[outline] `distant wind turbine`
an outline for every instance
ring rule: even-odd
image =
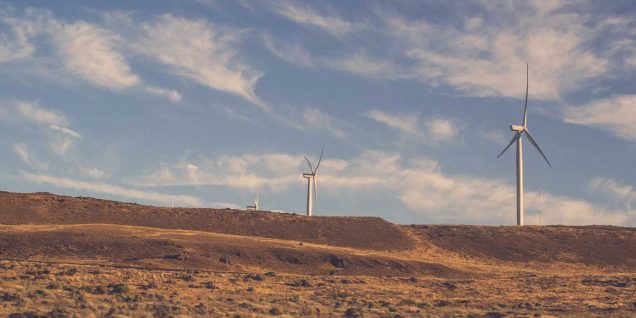
[[[316,181],[317,174],[323,155],[324,149],[324,145],[323,145],[318,163],[315,169],[312,167],[311,163],[306,156],[304,157],[308,164],[311,172],[309,173],[304,173],[302,177],[307,178],[308,182],[307,189],[307,216],[312,216],[313,214],[312,203],[316,202],[315,203],[315,207],[316,215],[318,212],[318,201]],[[311,199],[313,194],[313,200]]]
[[[246,207],[248,211],[251,210],[256,211],[260,210],[259,199],[260,189],[259,187],[254,195],[254,205],[252,206],[246,206]]]
[[[523,119],[523,125],[510,125],[511,130],[516,132],[509,144],[505,148],[497,157],[498,159],[513,143],[517,142],[517,155],[516,159],[517,167],[516,165],[517,179],[516,187],[517,193],[517,225],[523,225],[524,203],[523,198],[523,164],[522,141],[522,135],[525,134],[530,142],[539,152],[551,168],[551,164],[541,149],[532,136],[527,127],[528,89],[528,82],[529,78],[528,71],[528,64],[527,66],[527,80],[525,101]]]

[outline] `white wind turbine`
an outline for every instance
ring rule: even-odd
[[[517,225],[523,225],[524,202],[523,199],[523,164],[522,141],[522,135],[525,134],[532,145],[536,148],[546,161],[551,168],[551,164],[530,133],[527,126],[528,77],[528,64],[527,66],[527,80],[525,101],[523,119],[523,125],[510,125],[511,130],[516,132],[509,144],[505,148],[497,157],[498,159],[513,143],[517,142],[517,152],[516,163],[517,181],[516,185],[517,193]]]
[[[254,195],[254,205],[252,206],[246,206],[246,207],[248,211],[251,210],[256,211],[260,210],[259,200],[260,188],[261,187],[259,187]]]
[[[307,191],[307,216],[312,216],[313,212],[312,205],[315,201],[315,210],[317,215],[318,209],[318,203],[316,181],[317,172],[321,162],[324,150],[324,145],[323,145],[318,163],[315,169],[312,166],[310,162],[306,156],[304,157],[308,164],[310,168],[311,173],[304,173],[302,177],[307,178],[308,182]],[[312,199],[312,194],[314,198]]]

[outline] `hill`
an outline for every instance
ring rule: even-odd
[[[307,217],[293,214],[222,209],[165,208],[80,197],[76,198],[45,193],[24,194],[0,192],[0,315],[12,317],[178,317],[257,317],[270,316],[293,317],[422,317],[504,317],[508,316],[625,317],[636,315],[636,229],[608,226],[524,226],[396,225],[379,218],[353,217]]]
[[[414,241],[397,226],[378,217],[308,217],[294,214],[224,209],[190,208],[176,208],[158,207],[83,197],[73,197],[44,193],[24,194],[20,193],[0,192],[0,224],[112,224],[129,225],[167,229],[176,229],[202,231],[236,235],[264,237],[366,249],[383,250],[402,250],[414,248]]]

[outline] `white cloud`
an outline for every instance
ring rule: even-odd
[[[5,25],[0,32],[0,63],[2,63],[29,57],[33,54],[35,50],[34,46],[30,42],[30,37],[33,31],[28,24],[21,23],[21,21],[8,16],[6,12],[0,12],[0,25]]]
[[[383,111],[379,110],[371,110],[363,114],[367,117],[377,121],[386,125],[390,127],[401,131],[405,133],[421,136],[422,132],[418,126],[418,118],[416,115],[396,114],[389,114]]]
[[[24,173],[23,176],[26,181],[39,184],[49,184],[54,186],[77,190],[102,193],[135,199],[144,200],[155,202],[160,202],[166,204],[173,201],[179,204],[198,207],[203,205],[201,199],[193,196],[183,195],[173,195],[150,191],[145,191],[117,186],[104,183],[92,183],[73,179],[63,178],[41,174]]]
[[[419,117],[414,114],[392,114],[379,110],[371,110],[363,114],[367,117],[384,124],[389,127],[399,130],[403,133],[418,137],[421,141],[432,145],[436,145],[442,142],[452,139],[457,136],[462,127],[454,121],[446,118],[436,117],[438,118],[427,118],[421,123]]]
[[[344,138],[347,136],[346,132],[342,129],[336,119],[329,115],[323,112],[317,108],[306,108],[303,112],[302,117],[303,127],[300,128],[302,129],[325,130],[335,136],[339,138]]]
[[[30,163],[30,157],[27,150],[26,145],[22,143],[17,143],[15,144],[14,145],[14,150],[23,161],[24,162],[28,164]]]
[[[371,56],[363,50],[332,56],[314,56],[299,44],[295,42],[291,43],[287,42],[274,40],[271,36],[266,34],[262,38],[267,49],[273,54],[279,58],[291,63],[310,68],[326,68],[349,73],[370,78],[387,79],[404,79],[413,78],[414,74],[407,70],[397,63],[388,59],[376,58]]]
[[[505,145],[508,141],[507,137],[508,138],[505,134],[500,131],[490,130],[479,129],[478,131],[477,129],[477,135],[486,140],[498,145]]]
[[[621,95],[593,101],[586,105],[575,107],[571,106],[564,109],[563,115],[566,122],[581,125],[599,128],[612,133],[618,137],[632,142],[636,142],[636,95]]]
[[[107,176],[107,173],[103,170],[99,168],[95,167],[91,167],[82,165],[79,166],[79,171],[84,175],[88,176],[95,179],[101,179]]]
[[[56,125],[50,125],[49,128],[51,128],[53,130],[58,131],[67,136],[79,139],[82,139],[82,135],[77,132],[69,128]]]
[[[188,78],[210,88],[240,96],[267,111],[270,107],[254,93],[255,86],[262,73],[237,58],[238,52],[237,46],[240,33],[216,26],[204,20],[190,20],[170,15],[163,15],[152,23],[143,23],[144,36],[133,47],[138,51],[168,66],[174,74]]]
[[[486,224],[510,224],[514,223],[516,194],[514,186],[498,180],[478,177],[453,176],[444,173],[438,169],[417,169],[406,167],[399,176],[405,180],[400,194],[400,198],[404,204],[412,210],[443,221],[453,223],[460,222]],[[624,212],[603,208],[582,200],[542,192],[539,199],[539,192],[525,190],[526,211],[525,218],[526,224],[539,224],[539,213],[541,213],[541,224],[566,224],[570,225],[591,224],[624,224],[628,219],[628,215]]]
[[[310,106],[294,108],[290,107],[281,107],[275,112],[271,113],[272,117],[279,123],[284,126],[305,132],[311,131],[327,133],[337,138],[343,139],[349,136],[349,131],[355,128],[347,122],[331,115],[323,111],[316,107],[308,107]]]
[[[442,118],[432,118],[425,121],[426,129],[426,134],[435,142],[440,142],[446,140],[451,139],[457,136],[458,132],[461,128],[459,125],[448,119]]]
[[[43,131],[48,138],[49,145],[54,152],[60,155],[66,155],[74,145],[75,140],[83,138],[81,134],[69,127],[69,120],[62,114],[56,111],[40,106],[38,102],[13,101],[15,102],[5,102],[1,111],[5,112],[2,119],[20,128],[25,128],[24,123],[33,123],[38,130]]]
[[[405,47],[408,57],[417,62],[418,78],[428,83],[444,83],[470,95],[523,97],[525,89],[525,63],[530,63],[530,95],[544,99],[558,99],[564,91],[585,85],[586,80],[604,74],[608,71],[608,58],[596,53],[587,47],[599,33],[595,28],[598,21],[590,21],[588,16],[560,10],[560,5],[545,8],[522,2],[497,6],[486,15],[463,18],[463,25],[438,24],[423,20],[411,20],[394,14],[380,13],[381,17],[390,29],[392,35]]]
[[[349,160],[324,159],[319,177],[322,194],[329,196],[358,191],[367,194],[381,193],[382,197],[398,199],[404,206],[394,208],[419,215],[439,223],[513,224],[515,219],[515,186],[501,180],[470,176],[453,175],[444,172],[438,162],[426,157],[406,159],[397,154],[367,151]],[[160,169],[138,181],[140,184],[157,186],[174,185],[209,185],[224,186],[242,191],[255,189],[260,186],[282,192],[291,186],[303,187],[304,183],[300,174],[306,169],[302,155],[278,154],[223,156],[213,159],[200,159],[196,163],[186,162],[173,165],[163,164]],[[526,224],[538,224],[540,213],[542,224],[605,224],[628,225],[630,221],[630,213],[593,204],[584,200],[544,192],[539,196],[538,192],[526,190]]]
[[[306,50],[296,42],[291,43],[289,42],[275,41],[268,33],[264,33],[262,37],[263,42],[270,52],[279,58],[291,63],[313,68],[317,66],[313,56]]]
[[[631,213],[632,204],[636,204],[636,191],[633,186],[622,183],[611,178],[597,177],[590,181],[589,185],[591,190],[596,193],[600,193],[609,196],[615,200],[621,205],[626,207]]]
[[[133,70],[124,54],[127,43],[137,41],[131,37],[138,27],[131,23],[128,30],[122,30],[121,26],[107,25],[114,29],[119,29],[120,33],[93,23],[82,21],[69,22],[58,19],[48,10],[26,9],[22,16],[0,11],[0,23],[5,23],[8,27],[7,32],[0,32],[0,63],[28,58],[26,66],[12,71],[12,75],[19,73],[40,79],[52,80],[69,85],[77,85],[77,81],[69,80],[66,75],[72,74],[74,78],[84,80],[91,84],[117,91],[136,89],[176,102],[181,101],[182,95],[174,89],[165,89],[143,84],[143,80]],[[123,15],[107,14],[107,24],[118,17],[122,23]],[[48,48],[44,43],[50,43],[53,50],[50,54]],[[35,41],[40,39],[46,39],[47,41]]]
[[[321,64],[335,70],[342,71],[369,78],[390,79],[403,79],[412,78],[413,74],[405,70],[398,64],[386,58],[375,58],[363,51],[358,51],[353,53],[330,57],[320,58]]]
[[[113,89],[123,89],[137,85],[140,81],[139,77],[133,73],[125,58],[115,48],[120,38],[107,30],[85,22],[78,22],[69,24],[52,21],[50,26],[54,26],[50,32],[59,54],[68,70],[77,75],[98,85]]]
[[[68,119],[63,115],[51,110],[43,108],[36,102],[20,102],[15,102],[15,108],[20,116],[25,119],[34,123],[43,125],[48,126],[68,126]]]
[[[184,161],[170,165],[163,162],[157,170],[133,182],[145,186],[190,185],[201,185],[224,186],[237,189],[253,190],[259,187],[266,187],[274,191],[285,191],[290,184],[302,182],[302,177],[300,176],[301,168],[304,163],[303,157],[299,155],[294,156],[285,154],[266,154],[257,156],[248,154],[240,156],[222,156],[212,159],[204,158],[194,161]]]
[[[300,5],[290,1],[276,1],[272,7],[273,11],[282,16],[300,25],[314,27],[324,31],[338,38],[341,38],[349,33],[359,29],[361,26],[357,24],[347,21],[335,15],[329,15],[320,13],[308,7]]]
[[[173,89],[165,89],[146,85],[144,88],[144,91],[162,97],[166,98],[173,102],[179,102],[182,100],[183,96],[177,91]]]
[[[429,86],[447,85],[464,94],[476,96],[500,96],[523,98],[525,91],[525,64],[530,63],[530,96],[542,99],[560,99],[564,93],[590,85],[590,80],[610,76],[616,69],[633,62],[633,32],[629,32],[633,19],[579,13],[587,4],[554,1],[547,5],[540,2],[486,2],[474,1],[474,13],[467,16],[465,10],[454,10],[453,5],[448,5],[450,15],[446,19],[414,18],[409,14],[397,12],[393,7],[376,7],[374,15],[355,27],[344,27],[355,23],[343,20],[328,25],[338,29],[349,30],[360,29],[366,32],[347,32],[347,45],[326,54],[306,51],[296,38],[292,41],[275,41],[269,36],[265,37],[265,44],[274,55],[293,63],[313,68],[322,67],[344,71],[367,78],[395,79],[416,79]],[[280,4],[285,10],[278,9],[279,13],[300,24],[320,27],[321,23],[310,22],[316,12],[289,2]],[[374,47],[373,54],[367,52]]]
[[[25,143],[15,143],[13,148],[15,152],[26,165],[40,170],[47,170],[49,166],[49,162],[43,162],[39,161],[32,157]]]

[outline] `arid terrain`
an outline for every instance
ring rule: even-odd
[[[376,217],[313,217],[271,212],[157,207],[80,197],[76,198],[45,193],[24,194],[0,192],[0,316],[21,317],[325,317],[636,317],[636,229],[606,226],[569,227],[565,226],[490,226],[396,225]]]

